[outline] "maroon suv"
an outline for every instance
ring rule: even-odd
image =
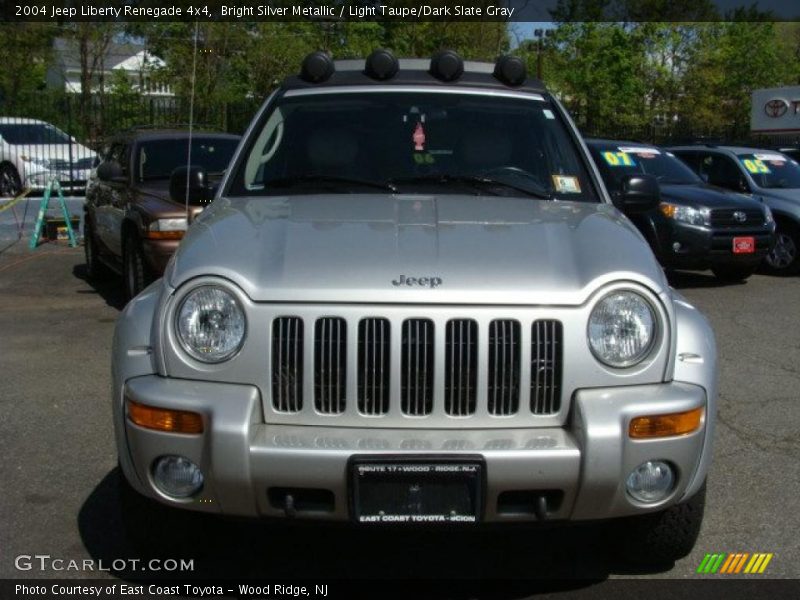
[[[112,271],[122,274],[126,299],[134,297],[155,278],[159,277],[193,219],[213,197],[215,183],[225,171],[239,142],[239,136],[216,133],[194,132],[189,155],[189,131],[179,130],[137,129],[113,138],[99,155],[99,163],[87,186],[85,209],[84,234],[87,276],[98,279]]]

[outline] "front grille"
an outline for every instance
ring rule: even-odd
[[[493,320],[489,327],[488,407],[490,414],[507,416],[517,413],[519,407],[520,363],[520,326],[517,321],[509,320]]]
[[[445,354],[446,363],[445,368],[445,410],[448,415],[457,416],[465,416],[473,414],[476,408],[477,386],[478,330],[477,323],[473,320],[467,319],[449,320],[446,329]]]
[[[724,209],[711,209],[710,220],[711,226],[717,228],[728,228],[737,229],[759,227],[764,224],[764,214],[761,209],[757,208],[740,209],[730,208]],[[734,216],[734,213],[743,213],[745,217],[744,221],[737,220]]]
[[[390,352],[390,327],[388,319],[378,318],[369,318],[360,320],[358,335],[358,408],[360,413],[367,415],[383,415],[389,410]]]
[[[531,379],[530,402],[531,412],[535,414],[551,414],[559,411],[561,394],[563,330],[561,322],[550,320],[541,320],[533,323],[532,327],[531,350]]]
[[[272,393],[273,405],[276,410],[282,412],[297,412],[302,410],[303,402],[302,390],[303,386],[303,320],[297,317],[278,317],[273,322],[272,357]]]
[[[401,395],[402,410],[405,415],[420,416],[431,414],[433,406],[434,340],[433,322],[427,319],[409,319],[404,321],[402,332]]]
[[[346,323],[343,318],[325,317],[317,320],[315,326],[314,358],[315,362],[314,376],[315,386],[315,406],[318,411],[325,414],[339,414],[345,410],[346,402],[346,347],[347,335]]]
[[[561,320],[529,320],[505,317],[496,319],[444,318],[363,317],[350,315],[346,316],[313,315],[308,317],[282,316],[273,320],[270,358],[273,414],[280,422],[291,422],[290,416],[301,413],[310,418],[314,415],[341,416],[348,424],[355,425],[359,418],[385,416],[418,418],[429,421],[430,426],[446,425],[448,419],[502,417],[514,426],[531,426],[531,416],[558,416],[562,412],[564,336]]]

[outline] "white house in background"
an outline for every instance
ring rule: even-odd
[[[152,76],[156,71],[165,67],[164,60],[150,53],[140,44],[111,42],[108,46],[104,55],[98,65],[93,78],[93,87],[96,92],[102,83],[105,91],[110,91],[116,77],[114,73],[123,73],[129,80],[133,88],[144,96],[155,97],[173,97],[174,93],[169,85],[154,81]],[[54,59],[47,73],[47,83],[49,88],[60,88],[69,93],[81,93],[81,64],[78,46],[73,40],[58,38],[54,42]]]

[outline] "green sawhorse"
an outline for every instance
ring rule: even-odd
[[[65,222],[69,239],[69,243],[70,247],[77,247],[77,242],[76,237],[72,227],[70,216],[67,208],[60,184],[56,179],[52,179],[48,184],[45,190],[41,201],[33,235],[29,244],[30,249],[36,249],[43,229],[45,216],[47,211],[52,193],[55,191],[58,195],[59,203]]]

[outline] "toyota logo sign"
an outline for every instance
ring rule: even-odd
[[[775,98],[765,103],[764,107],[764,111],[767,116],[771,118],[779,118],[786,114],[790,104],[784,99]]]

